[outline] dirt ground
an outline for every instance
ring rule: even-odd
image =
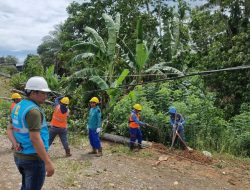
[[[249,189],[250,181],[250,166],[249,162],[231,160],[229,161],[217,159],[209,160],[197,152],[191,154],[178,151],[170,151],[166,148],[156,145],[151,148],[144,149],[138,152],[131,153],[126,146],[104,142],[104,155],[99,158],[88,155],[89,148],[87,140],[78,140],[78,143],[72,143],[71,147],[73,156],[68,158],[64,157],[64,152],[58,139],[57,139],[50,149],[49,153],[55,165],[56,171],[54,176],[46,179],[43,190],[61,190],[65,189],[80,190],[108,190],[112,189],[147,190],[203,190],[216,190]],[[20,188],[21,179],[13,160],[13,154],[10,148],[10,144],[6,137],[2,135],[0,137],[0,176],[0,190],[12,190]],[[159,157],[168,159],[157,164]]]

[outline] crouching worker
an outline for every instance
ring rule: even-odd
[[[102,156],[102,149],[99,134],[101,131],[101,111],[98,105],[99,104],[99,100],[97,97],[93,97],[90,101],[90,109],[88,119],[88,123],[87,125],[88,129],[89,141],[92,148],[92,151],[88,153],[91,154],[96,154],[97,158],[98,157]]]
[[[141,149],[142,147],[142,133],[140,127],[141,126],[145,126],[149,125],[145,123],[140,121],[140,117],[139,113],[142,109],[142,106],[140,104],[136,104],[133,106],[133,110],[131,112],[129,120],[129,124],[130,142],[130,150],[132,151],[134,149],[135,145],[135,141],[138,140],[138,148]]]
[[[49,136],[49,147],[52,144],[56,136],[59,135],[61,142],[65,150],[66,156],[66,157],[70,157],[71,155],[68,141],[67,132],[67,119],[69,115],[69,111],[68,107],[69,103],[69,98],[67,97],[57,97],[55,100],[55,108],[53,113],[52,120],[50,124],[51,126]]]
[[[177,111],[175,107],[170,107],[169,109],[170,119],[170,123],[172,127],[172,143],[171,147],[173,146],[177,138],[181,144],[183,149],[187,148],[186,142],[185,142],[184,125],[185,121],[183,117],[180,113],[177,113]]]
[[[44,103],[47,97],[47,93],[51,91],[50,90],[46,81],[43,77],[31,77],[27,82],[25,88],[27,99],[23,100],[16,105],[13,109],[11,115],[11,123],[8,128],[8,136],[9,138],[15,146],[15,150],[14,157],[15,163],[19,171],[22,176],[22,183],[21,190],[41,190],[44,183],[45,175],[50,176],[54,175],[54,167],[51,161],[47,152],[49,147],[48,141],[49,139],[49,135],[47,123],[45,118],[45,114],[40,105]]]

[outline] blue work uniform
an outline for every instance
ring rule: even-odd
[[[97,107],[92,107],[89,112],[88,123],[87,128],[88,126],[89,136],[89,140],[91,145],[93,149],[99,149],[101,148],[101,144],[99,135],[96,131],[97,128],[101,128],[101,111],[99,107],[100,106],[95,106]]]
[[[130,115],[129,122],[130,141],[130,145],[131,149],[133,147],[136,140],[138,140],[139,147],[140,145],[141,147],[142,139],[142,133],[140,127],[140,126],[144,126],[145,124],[145,123],[140,121],[139,118],[139,114],[134,110],[132,110]]]
[[[176,128],[173,127],[172,129],[174,133],[176,129],[177,131],[181,137],[183,141],[185,141],[184,128],[185,121],[182,115],[178,113],[174,113],[176,114],[170,114],[170,122],[171,126],[176,126]]]

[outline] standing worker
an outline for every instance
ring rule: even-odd
[[[12,102],[10,108],[10,115],[11,117],[11,113],[16,104],[20,102],[22,98],[20,94],[18,93],[13,93],[11,96]],[[15,149],[15,145],[13,143],[11,148],[12,150]]]
[[[49,177],[54,174],[54,166],[47,153],[49,146],[48,139],[49,141],[49,135],[48,128],[44,112],[39,104],[43,104],[47,98],[47,93],[51,91],[48,86],[47,81],[42,77],[36,76],[30,78],[27,82],[25,88],[25,92],[28,98],[22,101],[15,106],[11,114],[11,123],[8,127],[7,132],[9,138],[15,146],[16,150],[14,154],[14,159],[17,167],[19,171],[22,176],[22,183],[21,190],[40,190],[44,184],[45,176],[46,175]]]
[[[101,111],[98,105],[96,104],[99,104],[99,99],[96,97],[92,97],[90,100],[90,108],[91,106],[89,113],[88,122],[87,126],[89,135],[89,141],[92,148],[92,151],[88,153],[91,154],[96,154],[97,158],[98,157],[102,156],[102,149],[99,134],[101,131]]]
[[[13,93],[11,96],[11,98],[13,102],[11,103],[10,112],[11,112],[16,104],[20,102],[22,98],[20,94],[18,93]]]
[[[142,109],[142,106],[140,104],[136,104],[132,107],[134,108],[131,112],[129,120],[129,124],[130,142],[130,150],[132,151],[134,149],[135,141],[138,140],[138,148],[141,149],[142,147],[142,133],[140,129],[140,126],[145,126],[149,125],[145,123],[140,121],[140,117],[139,113]]]
[[[51,146],[56,136],[59,135],[61,142],[65,150],[66,156],[66,157],[70,157],[72,155],[70,152],[69,143],[68,145],[67,128],[67,119],[69,115],[69,111],[68,107],[69,103],[69,98],[67,97],[57,97],[55,100],[55,107],[50,125],[51,125],[50,131],[49,134],[49,146]]]

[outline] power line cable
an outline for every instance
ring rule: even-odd
[[[142,74],[138,75],[140,74],[125,75],[115,75],[111,76],[105,75],[101,76],[103,75],[91,75],[91,77],[97,76],[105,78],[105,77],[109,77],[116,78],[123,76],[130,77],[145,76],[159,76],[166,77],[166,75],[177,75],[177,73],[169,73],[165,74],[163,73],[161,74]],[[84,78],[89,78],[87,77],[80,77],[74,76],[76,77],[72,77],[70,78],[75,78],[79,79]]]
[[[116,89],[125,88],[127,87],[140,85],[152,83],[157,83],[166,81],[171,80],[176,80],[192,76],[200,75],[203,76],[216,73],[223,72],[234,71],[239,70],[250,69],[250,65],[245,65],[243,66],[239,66],[233,67],[222,69],[213,70],[205,71],[196,72],[192,72],[188,74],[183,75],[175,77],[161,79],[149,81],[137,83],[135,84],[122,85],[117,87],[112,87],[104,89],[92,90],[83,92],[84,94],[87,93],[98,92],[107,90],[112,89]]]

